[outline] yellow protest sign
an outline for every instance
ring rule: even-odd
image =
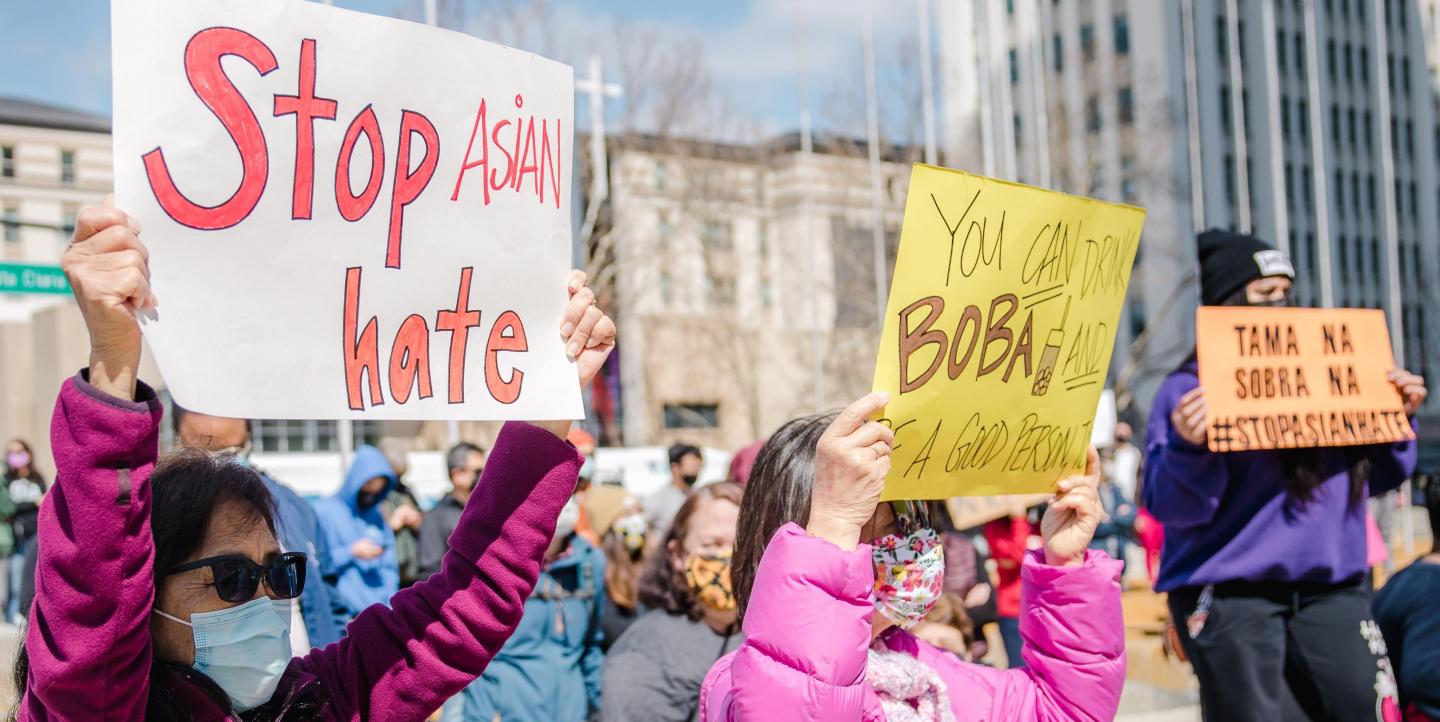
[[[876,366],[874,389],[890,392],[885,421],[897,432],[884,499],[919,499],[1046,492],[1062,477],[1083,471],[1094,415],[1110,363],[1116,329],[1144,221],[1145,210],[982,177],[964,172],[916,164],[912,172],[901,237]]]

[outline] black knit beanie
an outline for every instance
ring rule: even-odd
[[[1282,276],[1295,279],[1293,265],[1285,254],[1253,236],[1213,228],[1203,232],[1197,237],[1202,305],[1219,305],[1251,281],[1265,277]]]

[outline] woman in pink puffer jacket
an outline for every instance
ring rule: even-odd
[[[1026,668],[1003,671],[964,662],[906,632],[933,604],[943,577],[943,557],[933,530],[927,529],[922,505],[879,503],[894,435],[883,424],[866,420],[888,401],[884,393],[862,398],[835,417],[817,416],[792,421],[774,434],[756,460],[739,518],[732,576],[746,641],[740,649],[716,661],[701,687],[700,722],[738,722],[812,720],[987,722],[1114,719],[1124,679],[1125,659],[1119,580],[1121,563],[1086,548],[1103,513],[1097,497],[1096,455],[1092,448],[1087,476],[1063,479],[1042,523],[1045,549],[1031,551],[1022,566],[1023,604],[1020,624]]]

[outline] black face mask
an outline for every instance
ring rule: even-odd
[[[694,486],[698,479],[698,475],[694,474],[681,475],[682,482],[683,480],[687,486]]]
[[[363,510],[371,508],[377,505],[380,502],[381,494],[374,494],[362,491],[357,495],[357,502],[360,509]]]

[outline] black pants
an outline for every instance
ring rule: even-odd
[[[1208,722],[1329,722],[1388,722],[1383,708],[1396,706],[1393,676],[1382,638],[1372,617],[1369,597],[1358,580],[1350,584],[1278,583],[1234,582],[1216,585],[1205,624],[1193,640],[1187,632],[1187,620],[1196,607],[1202,587],[1178,588],[1169,594],[1168,603],[1184,647],[1200,683],[1203,718]]]

